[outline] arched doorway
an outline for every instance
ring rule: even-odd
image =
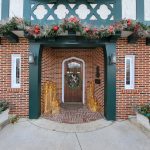
[[[62,64],[62,101],[63,103],[68,102],[77,102],[85,104],[85,64],[84,60],[80,59],[76,57],[72,57],[64,60]]]

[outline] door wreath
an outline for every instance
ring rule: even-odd
[[[69,73],[65,75],[68,87],[72,89],[76,89],[76,88],[80,87],[81,83],[81,79],[79,74],[75,73]]]

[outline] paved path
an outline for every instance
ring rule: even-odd
[[[94,131],[88,132],[79,132],[81,133],[74,132],[70,133],[66,132],[63,132],[53,131],[48,128],[45,128],[34,123],[34,121],[30,121],[26,119],[21,119],[19,122],[14,125],[9,125],[0,131],[0,150],[150,150],[150,133],[146,132],[148,133],[143,132],[138,128],[130,123],[129,121],[117,122],[112,123],[102,128],[100,128]]]

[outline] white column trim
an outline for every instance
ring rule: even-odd
[[[24,3],[24,0],[10,0],[9,11],[9,18],[16,17],[23,18],[23,9],[24,5],[23,7]]]

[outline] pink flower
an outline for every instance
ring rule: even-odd
[[[76,17],[71,17],[70,19],[69,17],[69,22],[71,22],[75,23],[79,21],[80,20]]]
[[[99,30],[96,28],[94,28],[93,31],[96,32]]]
[[[83,29],[85,30],[83,31],[89,32],[90,30],[91,29],[87,27]]]
[[[136,24],[134,28],[134,32],[137,32],[139,30],[140,26],[139,24]]]
[[[34,28],[34,32],[35,34],[39,34],[40,32],[40,28],[37,24]]]
[[[114,27],[112,26],[110,26],[108,30],[110,32],[108,33],[113,33],[114,31]]]

